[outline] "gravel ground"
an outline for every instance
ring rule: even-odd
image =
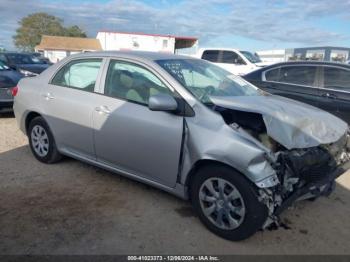
[[[272,231],[259,232],[249,239],[238,243],[227,241],[217,237],[205,229],[193,213],[189,204],[166,193],[142,184],[71,159],[65,159],[56,165],[45,165],[35,160],[29,149],[26,137],[19,131],[12,115],[1,115],[0,123],[0,254],[182,254],[350,254],[350,177],[348,173],[337,180],[337,190],[328,198],[321,198],[313,202],[306,201],[298,203],[284,213],[282,218],[287,227]]]

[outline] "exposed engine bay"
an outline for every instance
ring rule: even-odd
[[[313,199],[323,195],[327,196],[334,190],[335,184],[335,178],[341,174],[341,166],[346,163],[348,164],[350,159],[350,143],[349,132],[347,132],[336,142],[329,144],[322,144],[315,146],[304,148],[297,148],[289,149],[269,136],[262,114],[251,112],[246,112],[222,107],[218,106],[214,106],[214,110],[220,113],[227,125],[231,126],[234,130],[241,130],[263,145],[273,155],[269,159],[270,164],[276,172],[279,183],[272,187],[259,189],[259,199],[268,207],[269,213],[269,217],[263,228],[275,227],[279,225],[279,214],[294,202],[298,200],[309,199]]]

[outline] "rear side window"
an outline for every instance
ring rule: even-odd
[[[59,71],[52,80],[51,84],[61,86],[68,87],[76,89],[85,90],[83,91],[93,92],[99,71],[102,63],[102,59],[85,59],[83,60],[79,60],[73,61],[69,63],[59,70]]]
[[[276,68],[265,72],[265,77],[266,81],[277,81],[275,82],[279,81],[280,72],[280,68]]]
[[[280,70],[279,78],[279,82],[287,83],[300,85],[313,86],[315,81],[316,71],[317,67],[315,66],[285,66],[287,67],[282,67]]]
[[[239,63],[239,60],[243,60],[237,55],[238,54],[232,51],[223,51],[222,54],[221,61],[219,62],[224,63],[234,64]]]
[[[324,87],[326,88],[341,89],[345,89],[346,91],[350,91],[350,71],[344,69],[333,67],[325,67],[324,70]]]
[[[212,62],[218,62],[219,58],[219,51],[217,50],[205,50],[202,55],[202,59]]]

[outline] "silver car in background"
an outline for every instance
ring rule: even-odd
[[[332,193],[335,184],[334,180],[349,168],[349,137],[347,124],[330,114],[305,104],[266,93],[238,77],[206,61],[183,56],[145,52],[98,52],[71,56],[51,67],[38,76],[20,81],[15,99],[14,110],[20,128],[28,137],[31,150],[38,160],[45,163],[55,163],[64,155],[72,157],[149,184],[191,201],[199,217],[209,230],[226,239],[235,240],[245,239],[259,230],[278,224],[278,216],[285,208],[298,199],[314,198]]]

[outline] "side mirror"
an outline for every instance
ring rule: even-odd
[[[243,59],[241,58],[236,58],[234,61],[234,63],[240,65],[244,65],[245,63]]]
[[[150,110],[155,111],[169,111],[167,112],[175,111],[178,109],[178,105],[176,101],[171,95],[167,94],[157,94],[150,97],[149,100],[148,106]]]

